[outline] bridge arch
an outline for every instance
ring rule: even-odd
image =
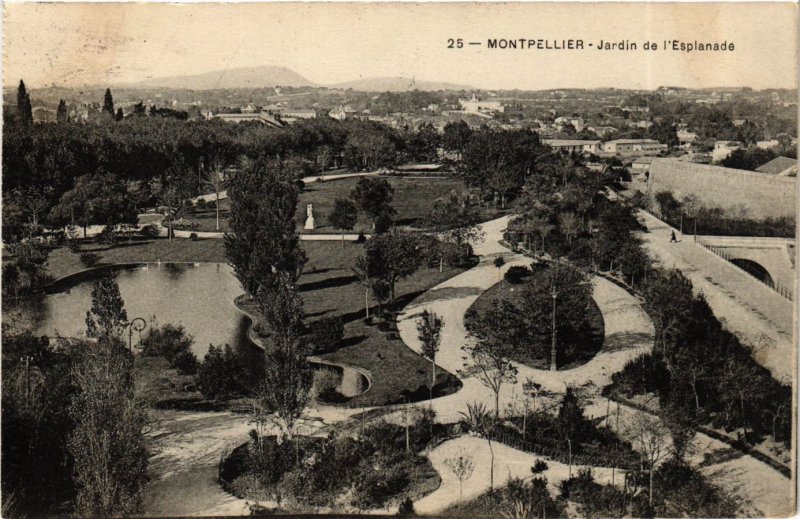
[[[761,281],[771,286],[774,286],[774,281],[768,270],[764,266],[757,262],[749,259],[739,258],[732,258],[730,261]]]

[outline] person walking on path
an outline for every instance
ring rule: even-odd
[[[677,243],[676,235],[674,230],[672,230],[671,233],[670,243]]]

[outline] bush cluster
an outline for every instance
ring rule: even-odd
[[[195,374],[198,369],[198,361],[192,350],[194,340],[181,325],[175,326],[171,324],[166,324],[159,328],[153,328],[141,342],[142,354],[146,356],[160,356],[166,359],[172,368],[176,369],[183,374]]]

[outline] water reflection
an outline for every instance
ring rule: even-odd
[[[253,350],[246,337],[248,319],[234,306],[233,301],[242,291],[229,266],[224,264],[201,264],[156,263],[118,269],[117,279],[129,318],[142,317],[151,325],[170,324],[181,325],[195,338],[194,352],[201,360],[210,344],[219,345],[227,343],[238,349]],[[58,287],[58,292],[26,301],[21,310],[27,325],[38,334],[76,337],[85,335],[85,316],[91,305],[92,280],[84,277]]]

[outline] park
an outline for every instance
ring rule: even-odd
[[[323,145],[288,150],[283,159],[247,150],[250,155],[205,171],[207,182],[188,170],[159,180],[160,186],[134,206],[125,190],[150,188],[150,183],[79,177],[53,201],[48,217],[28,222],[22,203],[8,225],[20,239],[4,253],[4,352],[19,407],[11,425],[23,431],[37,418],[30,409],[64,408],[50,422],[70,431],[67,439],[28,435],[31,450],[75,466],[76,507],[89,515],[246,515],[252,513],[417,513],[468,517],[501,512],[563,516],[569,507],[591,516],[735,516],[743,505],[768,515],[784,513],[754,481],[737,482],[746,506],[733,499],[734,485],[711,481],[714,464],[731,463],[750,469],[777,492],[788,487],[784,464],[767,454],[747,455],[762,443],[791,441],[790,388],[777,382],[725,328],[682,273],[656,266],[641,243],[647,232],[637,202],[607,196],[608,180],[584,167],[580,158],[549,150],[530,130],[471,130],[453,122],[439,139],[412,151],[385,127],[349,124],[351,162],[345,170],[308,172],[302,165]],[[121,426],[127,447],[110,442],[102,447],[120,455],[126,483],[117,490],[91,488],[91,479],[109,474],[111,463],[89,462],[79,441]],[[427,162],[440,144],[462,157],[440,172],[407,174],[393,169],[403,153]],[[20,483],[31,477],[31,460],[19,456]],[[110,388],[119,388],[108,401],[100,397]],[[67,373],[61,387],[47,385]],[[413,143],[431,136],[424,128]],[[54,481],[72,474],[55,471]]]

